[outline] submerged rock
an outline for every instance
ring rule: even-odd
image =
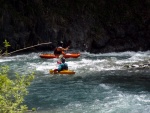
[[[150,64],[130,64],[132,65],[128,64],[130,65],[126,65],[123,67],[130,69],[149,69],[150,68]]]

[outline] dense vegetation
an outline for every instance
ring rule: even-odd
[[[15,78],[12,78],[10,79],[7,74],[9,70],[7,69],[10,69],[6,66],[1,66],[0,69],[0,113],[22,113],[26,111],[27,111],[28,107],[27,106],[23,104],[25,95],[27,95],[28,91],[27,92],[27,88],[30,84],[34,77],[33,74],[29,74],[29,76],[22,76],[18,74],[16,74]]]

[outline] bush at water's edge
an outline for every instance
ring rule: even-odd
[[[20,76],[22,75],[16,74],[15,78],[11,79],[8,77],[7,73],[9,70],[8,66],[1,66],[0,69],[0,113],[22,113],[28,110],[28,107],[22,103],[24,102],[24,98],[28,93],[27,88],[30,84],[34,78],[33,73],[29,74],[28,76],[26,75]]]

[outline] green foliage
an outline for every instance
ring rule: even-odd
[[[8,55],[8,47],[11,46],[7,40],[5,39],[6,40],[2,43],[4,43],[4,47],[6,48],[5,55]]]
[[[30,84],[31,82],[34,78],[34,73],[29,74],[28,76],[24,75],[20,76],[17,72],[15,77],[16,78],[12,80],[8,78],[7,71],[8,73],[9,67],[7,66],[4,66],[0,67],[0,113],[22,113],[26,111],[27,111],[28,107],[25,105],[23,105],[24,99],[24,98],[28,93],[27,88]]]
[[[10,46],[11,46],[7,40],[5,39],[6,40],[2,43],[4,43],[6,48]]]
[[[32,108],[32,111],[36,111],[36,108]]]

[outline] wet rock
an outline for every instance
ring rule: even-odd
[[[149,69],[150,68],[150,64],[130,64],[132,65],[128,64],[130,65],[126,65],[123,67],[130,69]]]

